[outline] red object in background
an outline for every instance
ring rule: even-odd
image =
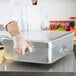
[[[53,29],[56,30],[58,29],[58,26],[57,25],[53,25]]]
[[[69,23],[71,21],[66,21],[66,23]]]
[[[63,22],[67,25],[65,27],[65,31],[70,31],[70,29],[69,22],[71,21],[65,21]]]
[[[74,19],[74,17],[70,17],[70,19]]]
[[[62,25],[62,28],[66,31],[70,31],[70,29],[69,22],[71,21],[48,21],[53,25],[48,26],[50,27],[50,30],[57,30],[58,29],[58,25]],[[70,18],[73,19],[73,17]]]
[[[49,21],[50,23],[54,23],[54,21]]]
[[[52,26],[51,25],[49,26],[50,30],[52,30]]]
[[[48,26],[50,27],[50,30],[57,30],[58,28],[58,24],[57,26],[58,21],[49,21],[52,25]],[[52,23],[53,23],[54,24],[52,24]]]
[[[76,19],[76,17],[73,18]]]
[[[61,21],[58,21],[59,24]]]
[[[70,19],[76,19],[76,17],[70,17]]]
[[[65,26],[65,30],[68,31],[70,31],[70,26]]]
[[[59,21],[54,21],[53,29],[56,30],[58,29],[58,24],[57,26],[58,22]]]
[[[70,31],[73,32],[74,32],[74,36],[76,36],[76,28],[71,28]]]

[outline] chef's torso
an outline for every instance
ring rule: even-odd
[[[22,20],[23,24],[22,22],[23,25],[23,29],[26,30],[41,30],[42,24],[43,16],[40,4],[38,2],[37,5],[32,5],[32,1],[30,0],[29,0],[27,4],[23,7],[26,7],[24,8],[22,13],[24,14],[22,14],[23,18],[22,16],[23,20],[22,18],[23,22]]]
[[[5,23],[6,26],[9,22],[13,21],[17,21],[20,33],[22,31],[37,30],[41,30],[44,22],[44,24],[48,23],[43,21],[47,21],[45,20],[47,15],[46,14],[45,6],[43,2],[45,0],[41,1],[43,0],[38,0],[37,5],[32,5],[32,1],[30,0],[22,0],[24,1],[20,0],[12,0],[10,4],[10,8],[8,10],[8,18]]]

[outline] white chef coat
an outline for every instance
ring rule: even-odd
[[[6,26],[9,22],[13,21],[16,21],[18,23],[19,31],[21,32],[22,31],[37,30],[41,30],[42,28],[49,27],[49,25],[47,13],[46,6],[44,2],[44,0],[42,1],[43,0],[38,0],[37,5],[32,5],[32,1],[30,0],[12,0],[9,6],[8,13],[6,14],[8,14],[6,22],[5,20],[5,24]]]

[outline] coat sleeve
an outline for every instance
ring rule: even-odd
[[[20,15],[20,10],[18,6],[18,4],[16,0],[12,0],[9,6],[9,7],[6,12],[7,14],[7,15],[4,20],[4,27],[6,27],[6,25],[12,21],[16,21],[18,23],[18,27],[20,27],[19,23]]]

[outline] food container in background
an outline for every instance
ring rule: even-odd
[[[53,21],[49,21],[50,23],[50,27],[49,25],[50,30],[53,30]]]
[[[50,30],[53,30],[53,21],[49,21],[50,23],[50,27],[49,25]]]
[[[70,21],[66,21],[65,31],[71,31],[69,30],[73,27],[69,25],[70,23]]]
[[[58,27],[57,31],[64,31],[64,25],[63,21],[58,21]]]
[[[66,23],[66,21],[61,21],[61,26],[63,30],[61,31],[65,31]]]
[[[57,30],[58,28],[58,21],[54,21],[53,30]]]
[[[49,26],[50,30],[52,30],[52,25]]]
[[[50,21],[50,30],[57,30],[58,28],[58,21]]]
[[[66,25],[69,26],[70,21],[66,21]]]
[[[59,24],[57,31],[63,31],[63,29]]]
[[[49,21],[50,25],[53,26],[54,22],[55,21]]]
[[[61,21],[58,21],[58,26],[62,25],[61,24]]]
[[[76,28],[73,28],[69,31],[74,32],[74,36],[76,36]]]
[[[70,26],[66,26],[65,29],[66,31],[70,31]]]
[[[70,17],[70,19],[69,26],[73,28],[75,27],[75,24],[74,17]]]

